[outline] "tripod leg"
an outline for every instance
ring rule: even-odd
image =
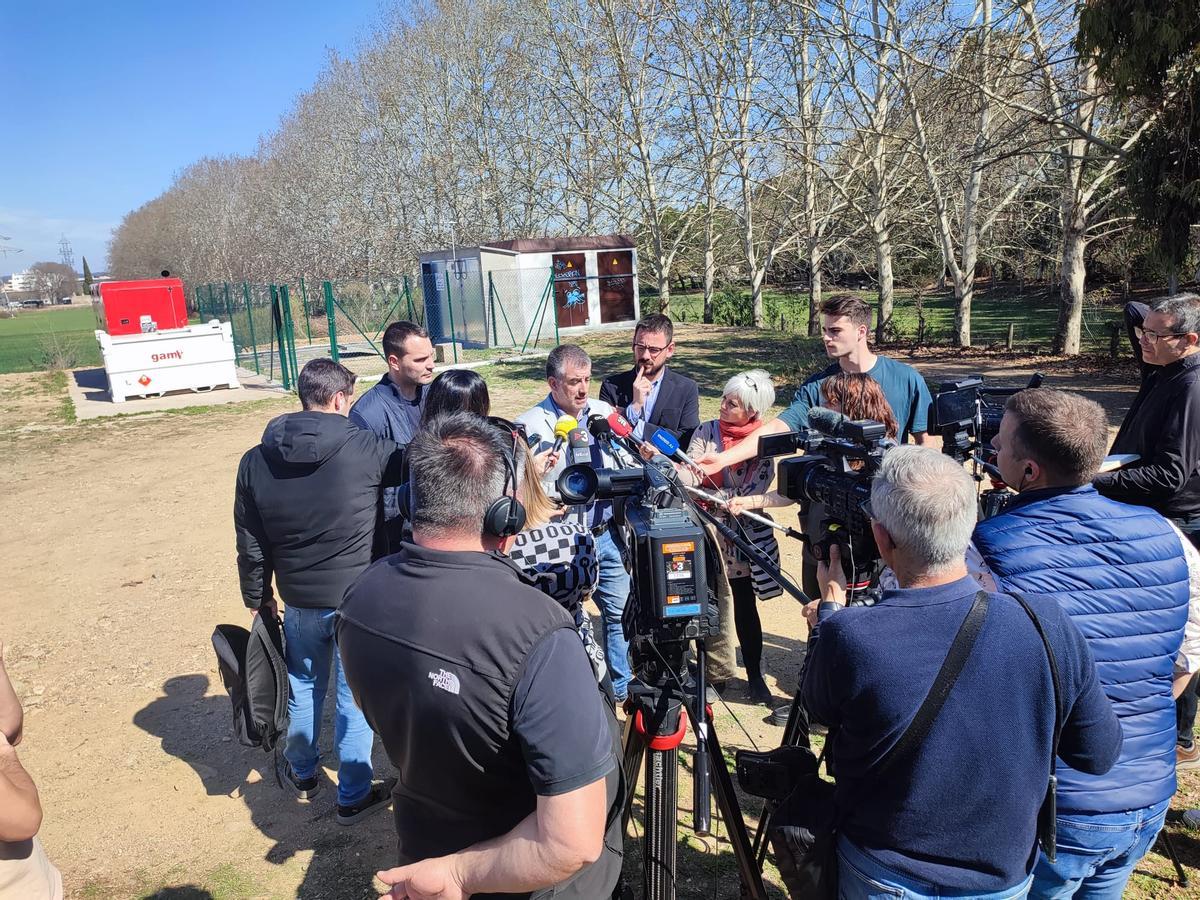
[[[798,746],[811,747],[809,732],[809,717],[800,700],[799,688],[792,701],[782,740],[780,746]],[[761,872],[767,850],[766,834],[775,805],[767,800],[764,805],[753,840],[753,851],[758,867]]]
[[[645,756],[645,826],[643,860],[643,900],[674,900],[676,868],[678,749],[658,750],[647,748]]]
[[[1169,832],[1165,824],[1160,832],[1157,840],[1162,843],[1168,857],[1174,865],[1180,886],[1186,888],[1189,886],[1189,877],[1178,856]]]
[[[630,715],[625,719],[624,730],[622,766],[626,788],[622,818],[623,833],[627,832],[638,781],[641,764],[647,750],[646,738],[634,725],[634,717]]]
[[[742,896],[751,900],[766,900],[767,895],[761,877],[761,865],[756,862],[755,855],[737,799],[731,775],[721,751],[720,743],[710,717],[706,717],[708,728],[708,753],[714,792],[732,844],[743,889]]]

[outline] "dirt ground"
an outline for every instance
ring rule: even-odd
[[[345,829],[333,822],[333,791],[326,789],[312,804],[294,801],[277,787],[270,757],[235,743],[209,639],[215,623],[249,621],[237,588],[231,510],[238,457],[257,442],[268,418],[294,407],[290,398],[214,409],[198,414],[163,414],[72,424],[61,418],[62,379],[37,374],[0,376],[0,553],[6,571],[0,598],[0,637],[28,717],[21,757],[38,782],[46,815],[41,835],[49,854],[62,870],[70,898],[358,898],[372,896],[371,874],[394,858],[394,835],[389,813]],[[768,679],[782,702],[796,683],[795,650],[806,634],[796,602],[779,597],[762,605]],[[681,896],[735,897],[738,890],[726,843],[690,838],[680,848]],[[781,730],[764,723],[765,708],[745,703],[745,682],[735,682],[727,691],[729,709],[718,709],[716,728],[727,748],[776,745]],[[1132,394],[1127,375],[1083,374],[1065,366],[1050,382],[1070,385],[1099,399],[1118,422]],[[1033,368],[1029,361],[949,357],[914,360],[926,374],[939,379],[984,369],[1011,384]],[[1140,896],[1183,896],[1159,878],[1170,871],[1163,858],[1151,855],[1135,888]],[[496,412],[513,414],[530,395],[529,386],[493,395]],[[1189,862],[1200,866],[1200,842],[1181,834],[1175,840]],[[1187,775],[1183,805],[1196,805],[1200,776]],[[799,577],[798,546],[785,546],[784,567]],[[377,747],[380,775],[391,771]]]

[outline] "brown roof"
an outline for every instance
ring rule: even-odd
[[[495,241],[481,245],[481,249],[492,248],[520,253],[577,251],[598,250],[627,249],[636,247],[632,236],[624,234],[611,234],[611,235],[552,238],[528,238],[503,241]]]

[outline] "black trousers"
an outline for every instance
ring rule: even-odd
[[[739,645],[742,651],[744,667],[750,680],[762,678],[761,663],[763,647],[763,633],[757,605],[758,601],[753,588],[752,578],[748,576],[732,578],[729,581],[733,600],[735,629]]]

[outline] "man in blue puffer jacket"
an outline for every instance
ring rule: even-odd
[[[1101,406],[1077,394],[1047,389],[1028,389],[1010,397],[995,446],[1000,474],[1020,494],[1003,513],[978,524],[973,541],[998,590],[1025,595],[1053,595],[1088,641],[1102,686],[1120,719],[1125,742],[1118,763],[1104,776],[1085,775],[1058,761],[1058,855],[1055,864],[1040,855],[1030,896],[1048,898],[1077,896],[1120,898],[1132,869],[1153,844],[1176,788],[1173,667],[1183,640],[1189,605],[1189,573],[1180,535],[1161,515],[1147,508],[1123,504],[1101,496],[1090,483],[1106,454],[1107,422]]]

